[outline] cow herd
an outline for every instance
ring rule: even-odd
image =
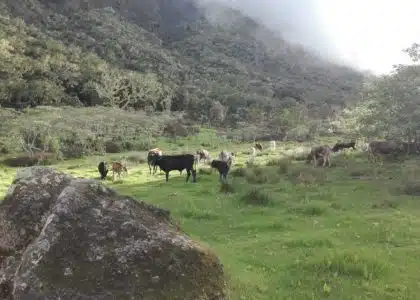
[[[412,141],[411,142],[391,141],[380,141],[374,140],[367,143],[368,160],[371,162],[377,162],[381,161],[383,157],[387,156],[391,156],[420,154],[420,143]],[[321,161],[324,168],[326,165],[331,166],[331,153],[340,151],[340,150],[348,148],[356,149],[356,141],[351,141],[349,142],[344,142],[336,143],[332,148],[327,145],[313,147],[306,160],[307,164],[313,161],[314,168]]]
[[[158,166],[165,174],[166,180],[168,182],[170,171],[177,170],[182,174],[184,168],[187,172],[186,183],[192,176],[192,182],[196,182],[196,170],[195,166],[202,161],[219,171],[221,181],[225,180],[235,157],[235,153],[226,151],[224,150],[220,152],[218,160],[213,159],[208,151],[204,149],[199,150],[194,154],[186,154],[164,155],[162,150],[158,148],[155,148],[148,151],[147,158],[147,162],[150,174],[155,174]],[[122,172],[127,173],[127,168],[119,162],[112,162],[113,180],[115,180],[115,173],[120,177]],[[101,180],[105,179],[108,173],[108,166],[105,161],[101,161],[98,166],[98,170],[100,174]]]
[[[196,165],[202,162],[219,171],[220,181],[225,181],[236,156],[235,152],[229,152],[224,150],[220,152],[217,159],[213,159],[208,151],[204,149],[200,149],[194,154],[187,154],[165,155],[160,148],[155,148],[148,151],[147,158],[147,162],[150,174],[155,174],[158,167],[165,173],[166,181],[168,181],[170,171],[178,170],[181,175],[184,168],[187,172],[186,181],[187,183],[192,176],[192,182],[196,182]],[[409,154],[420,154],[420,143],[412,142],[380,141],[371,141],[368,145],[368,153],[369,161],[377,161],[380,157],[388,155]],[[312,147],[310,152],[306,158],[306,163],[313,162],[314,167],[321,162],[323,167],[327,166],[331,167],[331,154],[342,150],[348,148],[356,149],[356,143],[354,140],[349,142],[338,142],[332,147],[325,145]],[[113,173],[113,181],[116,173],[120,179],[122,172],[127,173],[127,168],[120,162],[112,162],[111,169]],[[106,177],[109,171],[106,161],[101,161],[97,167],[103,181]],[[257,150],[262,152],[263,148],[262,143],[256,143],[251,149],[250,158],[254,158]],[[271,149],[275,149],[275,141],[271,141],[270,144]]]

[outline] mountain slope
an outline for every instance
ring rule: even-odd
[[[347,103],[357,101],[363,76],[354,70],[324,61],[299,47],[288,44],[280,36],[237,11],[218,5],[200,5],[190,0],[107,0],[103,1],[61,0],[6,0],[0,8],[2,17],[0,33],[3,42],[0,48],[0,65],[5,71],[3,77],[9,79],[0,83],[0,105],[14,107],[43,104],[100,105],[115,105],[139,109],[187,111],[192,119],[207,121],[210,117],[210,110],[215,107],[225,112],[224,117],[219,120],[233,124],[240,120],[252,120],[251,111],[275,112],[282,108],[306,108],[312,117],[327,117]]]

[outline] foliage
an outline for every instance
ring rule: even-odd
[[[298,47],[287,43],[277,34],[232,9],[215,5],[196,5],[184,0],[170,1],[107,1],[91,1],[85,6],[75,1],[18,0],[5,2],[0,8],[0,92],[0,106],[21,109],[40,105],[105,106],[136,109],[148,112],[183,111],[189,119],[213,126],[228,126],[247,131],[254,127],[264,132],[253,132],[254,137],[267,136],[267,131],[278,137],[306,139],[314,126],[301,124],[316,118],[325,118],[348,103],[357,103],[363,75],[351,69],[326,62]],[[181,7],[183,14],[176,13]]]
[[[402,140],[407,140],[420,139],[420,65],[415,64],[411,65],[399,65],[394,67],[394,71],[390,74],[375,78],[366,84],[364,91],[364,101],[356,106],[344,110],[342,114],[342,118],[335,121],[334,124],[338,130],[344,132],[348,135]],[[417,53],[415,44],[408,50],[414,61],[416,61]]]
[[[157,137],[162,134],[166,122],[176,117],[167,113],[154,116],[150,116],[142,112],[130,112],[116,108],[97,107],[83,108],[61,107],[39,107],[31,109],[27,109],[10,117],[2,124],[0,137],[3,137],[4,145],[9,152],[25,152],[32,155],[36,152],[50,152],[65,157],[80,157],[87,154],[109,152],[113,153],[125,150],[147,150],[151,148]],[[7,111],[0,108],[0,112]]]

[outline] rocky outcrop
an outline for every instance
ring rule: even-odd
[[[180,299],[184,300],[225,299],[223,267],[214,253],[183,234],[170,218],[169,212],[129,197],[120,195],[95,180],[75,178],[50,168],[40,167],[30,167],[18,171],[17,175],[0,207],[0,299],[119,299]]]

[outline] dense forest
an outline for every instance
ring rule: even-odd
[[[123,135],[132,137],[142,134],[149,137],[164,134],[176,136],[178,127],[184,135],[194,131],[193,125],[204,125],[221,129],[228,128],[230,133],[243,138],[305,139],[332,129],[346,131],[342,118],[355,122],[355,117],[350,113],[367,104],[365,96],[379,95],[371,92],[375,80],[350,68],[329,62],[307,51],[302,46],[289,44],[281,37],[281,30],[275,32],[236,10],[215,3],[205,4],[190,0],[124,0],[89,1],[73,0],[7,0],[0,2],[0,93],[1,119],[11,121],[0,128],[2,140],[19,127],[20,144],[27,144],[28,135],[40,135],[26,130],[53,128],[47,132],[50,137],[54,128],[60,128],[60,134],[67,131],[58,124],[65,125],[70,136],[75,128],[90,131],[86,136],[92,139],[116,128],[127,128],[134,132]],[[125,123],[132,119],[135,124],[120,126],[123,118]],[[59,137],[58,144],[62,145],[67,138]],[[97,125],[83,125],[89,120]],[[122,136],[119,129],[112,136]],[[182,121],[185,127],[174,126]],[[67,115],[73,118],[62,121]],[[44,123],[34,126],[35,121]]]
[[[311,111],[311,115],[325,117],[349,102],[357,101],[363,76],[351,69],[324,61],[301,48],[287,43],[281,37],[280,33],[275,33],[237,11],[214,4],[205,6],[187,0],[167,1],[79,1],[16,0],[4,2],[1,11],[1,61],[2,77],[7,80],[1,82],[1,105],[5,107],[21,108],[40,105],[57,105],[88,106],[99,105],[157,111],[186,111],[193,120],[218,123],[226,121],[233,126],[240,120],[253,119],[252,113],[259,109],[268,113],[284,108],[303,106]],[[226,112],[219,114],[210,114],[210,110]]]

